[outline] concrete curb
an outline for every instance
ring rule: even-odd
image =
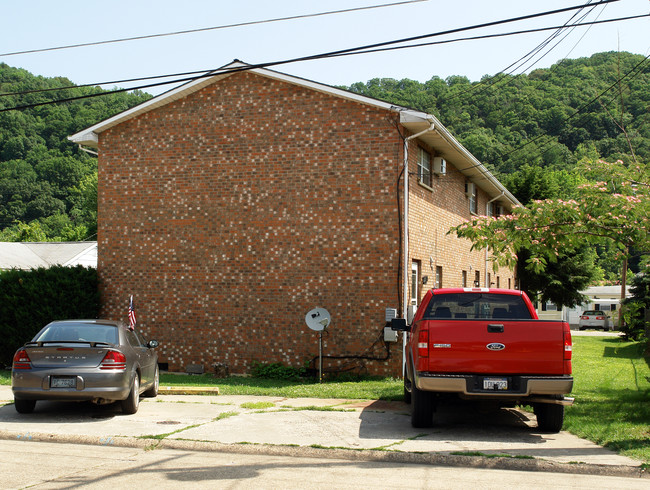
[[[161,395],[219,395],[220,392],[218,387],[187,387],[165,386],[160,386],[158,394]]]
[[[395,451],[351,450],[336,448],[320,448],[304,446],[287,446],[263,444],[229,444],[189,440],[122,437],[96,437],[81,435],[69,435],[38,433],[19,434],[0,429],[0,439],[7,440],[31,442],[50,442],[99,446],[111,446],[146,450],[163,449],[170,449],[192,451],[232,453],[252,455],[256,454],[302,458],[331,458],[345,460],[427,465],[501,470],[549,472],[569,474],[595,475],[650,479],[650,472],[640,466],[605,465],[581,463],[572,464],[552,462],[540,459],[520,459],[516,458],[451,455],[434,453],[411,453]]]

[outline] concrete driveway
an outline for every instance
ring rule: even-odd
[[[620,455],[567,433],[545,434],[537,431],[534,414],[512,409],[483,413],[470,406],[449,406],[439,411],[436,426],[429,429],[412,429],[408,413],[409,407],[401,402],[244,396],[164,394],[154,399],[143,399],[136,415],[122,415],[118,405],[97,406],[90,404],[38,402],[34,414],[20,415],[10,403],[0,407],[0,438],[21,441],[49,441],[114,446],[225,451],[264,454],[291,454],[310,458],[325,450],[328,457],[420,462],[459,466],[541,469],[560,472],[619,475],[641,475],[640,462]],[[0,388],[0,404],[13,401],[10,387]]]

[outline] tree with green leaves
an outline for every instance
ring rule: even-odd
[[[557,256],[555,261],[549,262],[543,271],[532,270],[528,265],[531,255],[531,251],[524,247],[517,251],[517,276],[519,280],[519,287],[523,290],[535,301],[550,302],[560,306],[575,306],[584,302],[584,297],[580,292],[602,277],[602,272],[595,264],[597,255],[592,247],[582,246],[573,251],[568,251]],[[571,172],[560,170],[552,171],[539,166],[526,165],[512,174],[504,175],[504,183],[524,206],[536,200],[566,198],[575,193],[580,177]]]
[[[512,214],[498,217],[477,217],[452,229],[458,236],[472,240],[473,248],[490,249],[496,266],[516,266],[519,251],[526,250],[529,254],[525,260],[526,269],[539,274],[549,269],[549,265],[578,252],[586,246],[591,247],[606,242],[613,244],[616,249],[624,271],[622,282],[624,287],[627,262],[632,250],[650,250],[650,171],[647,166],[638,164],[624,164],[621,160],[614,163],[599,161],[595,163],[582,162],[578,167],[578,172],[588,180],[578,186],[578,193],[571,199],[548,199],[533,201],[526,207],[521,206],[514,209]]]
[[[650,311],[650,263],[646,262],[642,268],[641,272],[637,274],[632,278],[630,292],[632,296],[624,301],[625,309],[625,325],[620,328],[629,340],[636,340],[649,339],[648,335],[649,329],[648,314]]]
[[[36,76],[24,70],[0,63],[0,110],[36,103],[53,102],[46,105],[25,109],[0,111],[0,241],[64,241],[89,239],[96,234],[96,202],[97,160],[67,140],[67,136],[148,99],[152,96],[136,91],[132,93],[109,93],[97,87],[76,87],[66,78],[48,78]],[[102,96],[56,104],[58,99],[96,94]]]

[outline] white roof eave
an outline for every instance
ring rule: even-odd
[[[238,68],[245,68],[250,65],[236,61],[207,75],[184,84],[123,112],[67,137],[72,142],[97,148],[98,142],[98,134],[129,119],[150,111],[182,98],[206,86],[240,71],[231,71]],[[248,71],[267,77],[283,81],[332,95],[386,110],[400,111],[405,109],[382,101],[327,85],[264,68],[250,68]],[[410,111],[420,115],[417,111]]]
[[[68,137],[71,142],[82,145],[97,148],[98,144],[98,135],[93,131],[84,130],[83,132],[77,133],[73,135]]]
[[[500,196],[512,206],[520,204],[516,198],[493,176],[489,170],[458,142],[454,136],[432,115],[419,111],[398,106],[352,92],[265,68],[252,68],[248,70],[259,75],[279,80],[374,107],[400,114],[400,123],[414,134],[428,128],[432,121],[436,127],[433,131],[423,134],[420,138],[440,151],[442,156],[446,158],[471,180],[488,193],[492,198]],[[202,77],[189,82],[68,137],[70,141],[81,145],[98,148],[98,134],[136,116],[150,111],[184,97],[210,84],[239,72],[232,69],[250,67],[245,62],[236,61]]]

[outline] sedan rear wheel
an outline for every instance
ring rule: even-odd
[[[16,398],[14,401],[15,408],[17,412],[23,414],[27,414],[32,413],[35,407],[36,400],[24,399]]]
[[[133,380],[128,398],[124,400],[122,400],[121,404],[123,413],[128,414],[134,414],[137,412],[139,405],[139,377],[136,373]]]

